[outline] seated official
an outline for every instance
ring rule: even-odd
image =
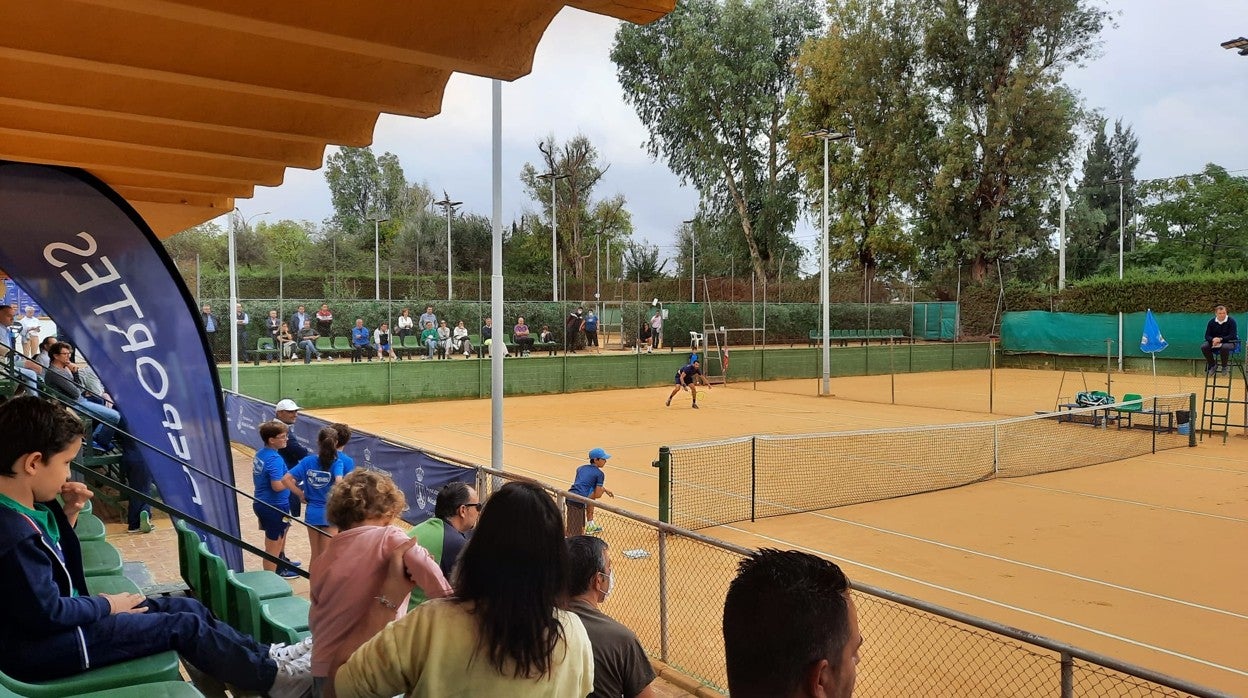
[[[1205,335],[1205,341],[1200,347],[1206,361],[1206,373],[1211,374],[1217,371],[1227,372],[1229,355],[1235,351],[1239,343],[1236,320],[1228,315],[1226,306],[1220,304],[1215,307],[1215,316],[1208,322]],[[1220,367],[1215,367],[1215,351],[1220,358]]]

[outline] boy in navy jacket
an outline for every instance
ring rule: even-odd
[[[20,397],[0,405],[0,671],[23,681],[44,681],[172,649],[201,672],[243,690],[264,691],[275,697],[300,696],[310,688],[310,639],[296,646],[262,645],[219,621],[200,602],[185,598],[148,598],[132,593],[89,595],[82,569],[81,548],[72,526],[91,493],[80,483],[68,482],[70,463],[80,448],[84,431],[78,418],[63,408],[35,397]],[[64,499],[64,507],[56,501],[58,493]]]

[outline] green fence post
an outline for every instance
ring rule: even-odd
[[[1196,393],[1189,393],[1189,447],[1195,447],[1197,439],[1196,418]]]
[[[670,447],[662,446],[659,450],[659,458],[652,463],[653,467],[659,468],[659,520],[664,523],[671,523],[670,479],[671,465]]]

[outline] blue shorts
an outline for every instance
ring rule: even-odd
[[[383,352],[390,352],[391,350],[391,344],[381,344],[380,347],[380,351]]]
[[[253,510],[259,521],[259,528],[264,531],[266,539],[275,541],[281,539],[286,533],[290,525],[287,514],[276,511],[269,506],[259,502],[253,502]]]

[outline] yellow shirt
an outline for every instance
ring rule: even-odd
[[[448,599],[439,599],[423,604],[402,619],[392,623],[353,653],[336,675],[335,688],[338,698],[386,697],[404,694],[410,698],[451,698],[469,696],[515,696],[549,698],[585,697],[592,692],[594,671],[592,647],[581,622],[574,614],[561,610],[554,611],[563,629],[564,638],[555,646],[550,674],[538,679],[513,677],[511,670],[500,674],[495,670],[478,641],[478,624],[465,605]]]

